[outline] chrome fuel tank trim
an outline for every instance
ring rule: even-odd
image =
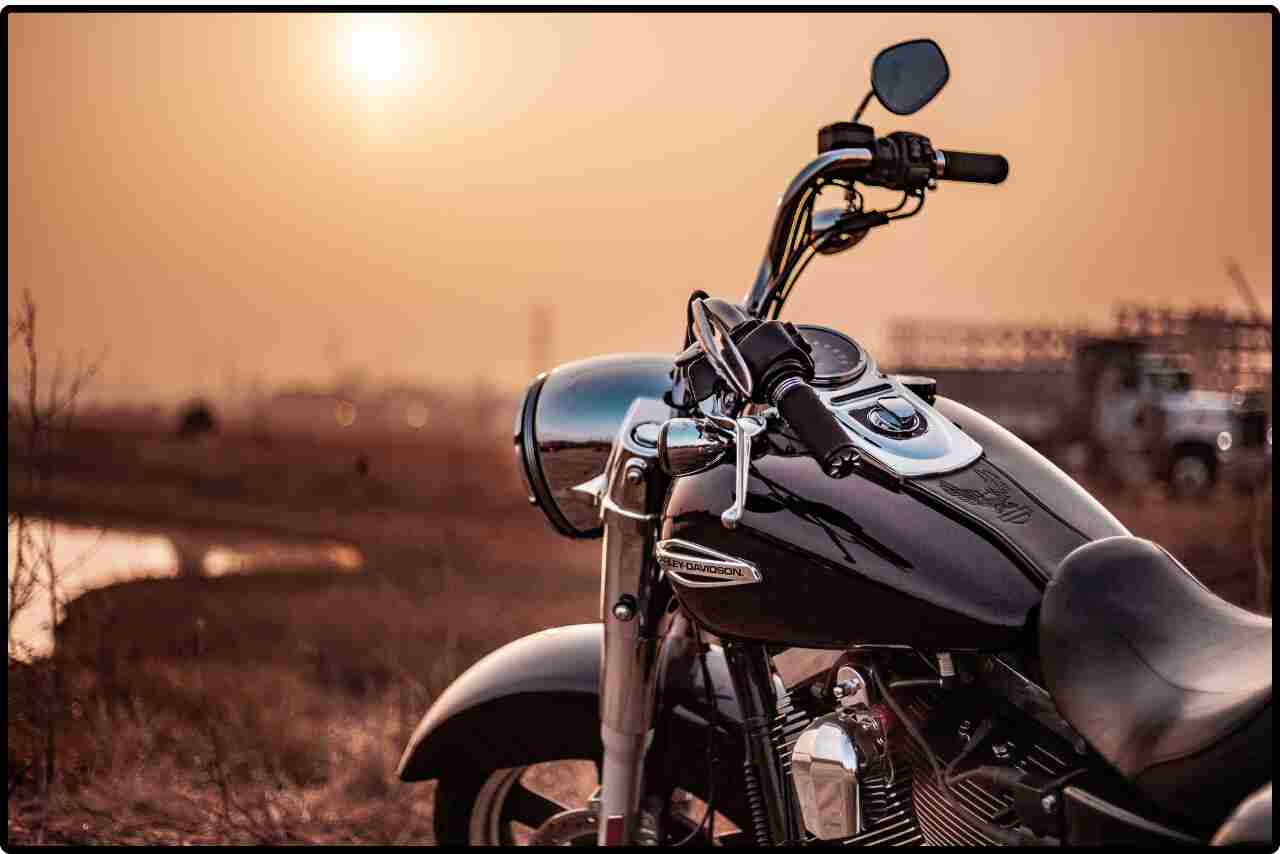
[[[667,576],[678,583],[692,587],[722,587],[759,583],[763,578],[754,564],[681,539],[667,539],[658,542],[655,547],[655,557],[665,571]]]
[[[815,388],[817,394],[846,429],[864,459],[898,479],[944,474],[965,468],[983,455],[983,447],[932,406],[895,378],[882,373],[871,354],[863,352],[867,367],[856,382],[837,387]],[[902,420],[911,419],[912,429],[900,433],[878,428],[874,419],[869,420],[867,416],[889,398],[900,411]]]

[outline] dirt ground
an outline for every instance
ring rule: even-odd
[[[9,665],[7,845],[29,843],[422,843],[431,841],[431,784],[400,784],[393,775],[400,751],[426,707],[461,670],[506,641],[545,627],[597,619],[599,542],[560,539],[525,502],[505,437],[480,437],[470,446],[435,447],[399,440],[358,447],[340,442],[266,443],[246,435],[183,444],[159,435],[123,435],[101,430],[82,433],[65,449],[54,491],[29,508],[83,521],[194,524],[343,539],[358,544],[367,560],[363,574],[288,573],[140,581],[95,591],[76,600],[58,634],[58,691],[50,692],[54,661]],[[1252,605],[1256,583],[1252,557],[1256,502],[1223,489],[1208,503],[1173,504],[1148,491],[1098,495],[1134,533],[1160,541],[1207,583],[1235,602]],[[56,783],[48,796],[39,793],[49,719],[56,721]],[[11,469],[9,502],[20,499]],[[1271,552],[1268,499],[1265,551]]]

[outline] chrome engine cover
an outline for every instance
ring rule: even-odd
[[[861,833],[864,828],[861,798],[862,765],[850,726],[854,725],[839,713],[832,713],[816,720],[807,727],[796,740],[791,757],[793,783],[806,829],[822,840],[840,839]]]

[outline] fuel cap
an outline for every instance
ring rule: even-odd
[[[899,434],[910,433],[919,426],[919,415],[908,401],[896,395],[880,397],[867,417],[871,424],[880,431],[889,434]]]

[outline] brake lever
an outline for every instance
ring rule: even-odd
[[[717,418],[725,427],[731,422],[734,436],[735,448],[735,494],[733,504],[721,514],[722,524],[729,530],[735,529],[742,516],[746,502],[753,437],[763,432],[768,424],[762,416],[750,415],[733,419]]]

